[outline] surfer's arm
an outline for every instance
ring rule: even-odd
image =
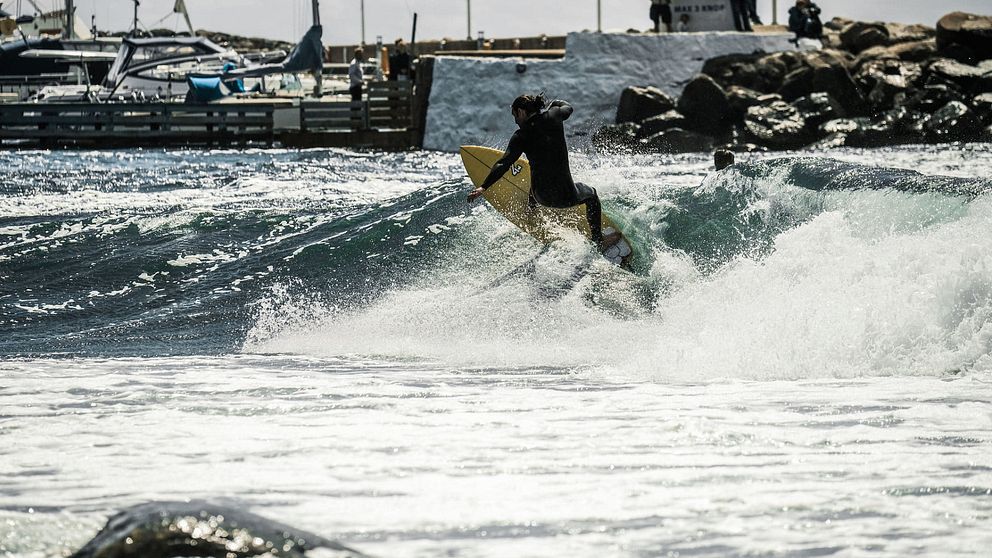
[[[571,115],[573,111],[573,107],[564,100],[556,100],[551,103],[547,112],[551,117],[560,122],[568,119]]]
[[[469,202],[480,196],[484,190],[488,188],[497,182],[523,154],[523,141],[518,133],[514,133],[509,143],[505,154],[494,165],[486,178],[479,187],[472,191],[469,195]]]

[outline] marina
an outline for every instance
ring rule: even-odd
[[[992,541],[992,97],[992,18],[987,0],[877,2],[789,0],[324,0],[0,0],[0,558],[826,558],[987,557]]]

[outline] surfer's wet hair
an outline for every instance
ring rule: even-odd
[[[547,104],[546,97],[542,94],[537,95],[521,95],[516,98],[511,107],[513,110],[522,109],[529,113],[539,112],[544,109]]]

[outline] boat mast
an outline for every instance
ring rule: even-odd
[[[132,36],[137,36],[138,30],[138,9],[140,4],[140,0],[133,0],[134,4],[134,11],[132,32]]]
[[[183,15],[191,36],[191,37],[195,37],[196,35],[195,31],[192,25],[184,0],[176,0],[173,10],[174,13],[180,13]]]

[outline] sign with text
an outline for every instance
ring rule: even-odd
[[[689,32],[712,31],[735,31],[732,13],[731,0],[672,0],[673,24],[677,29],[680,19],[687,18],[687,27]]]

